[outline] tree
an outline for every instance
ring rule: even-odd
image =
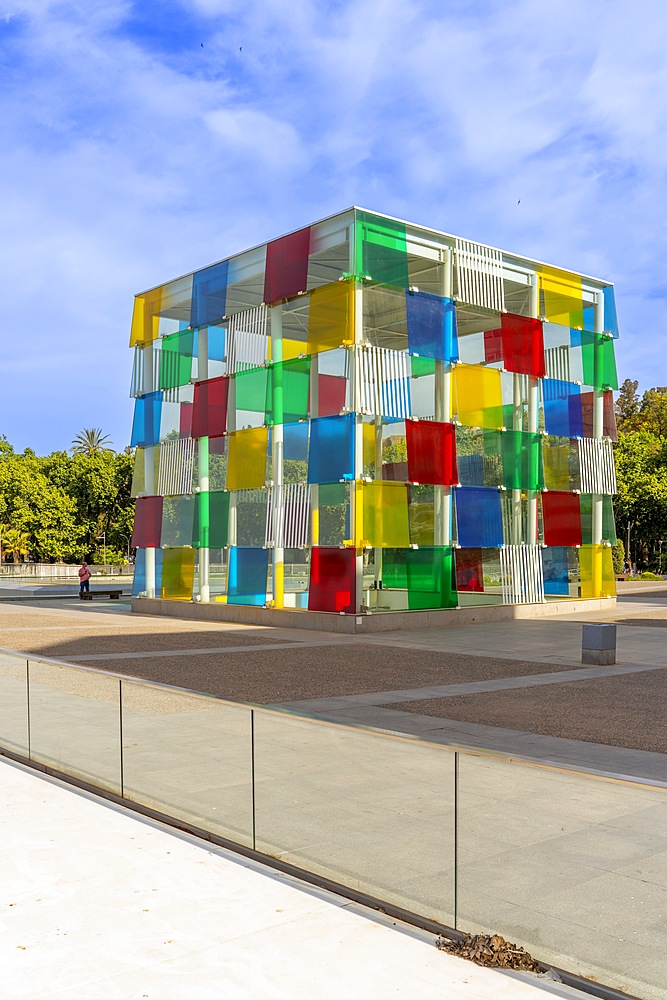
[[[89,457],[93,455],[111,451],[111,442],[108,435],[103,435],[101,429],[97,428],[85,428],[73,439],[71,450],[73,454],[81,454]]]
[[[620,433],[638,429],[640,405],[638,393],[639,382],[635,380],[626,379],[620,387],[615,406],[617,426]]]
[[[30,540],[28,534],[13,528],[6,528],[3,534],[3,543],[6,555],[8,552],[12,554],[14,564],[21,563],[21,556],[27,555],[29,551]]]

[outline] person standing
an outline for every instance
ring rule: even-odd
[[[80,583],[80,598],[82,598],[84,592],[89,592],[89,582],[91,575],[90,571],[86,562],[84,561],[78,572]]]

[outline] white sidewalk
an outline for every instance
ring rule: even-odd
[[[534,978],[487,970],[435,950],[433,936],[411,929],[273,871],[169,829],[0,758],[0,947],[3,1000],[62,998],[93,1000],[224,1000],[379,998],[395,997],[410,1000],[545,1000],[549,997],[584,997],[578,992]]]

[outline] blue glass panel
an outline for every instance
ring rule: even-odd
[[[302,422],[285,424],[283,430],[283,452],[285,460],[307,461],[308,455],[308,422]]]
[[[612,334],[613,339],[619,338],[619,333],[614,291],[613,286],[603,288],[604,324],[604,330]]]
[[[583,329],[589,331],[595,331],[595,306],[590,305],[583,308]]]
[[[458,487],[456,491],[456,512],[459,546],[466,548],[487,548],[503,546],[503,531],[500,493],[496,488]]]
[[[229,551],[228,588],[227,604],[262,606],[266,604],[266,594],[269,552],[267,549],[246,547],[231,547]]]
[[[354,416],[349,414],[342,416],[331,416],[312,419],[310,423],[310,443],[308,465],[308,483],[327,483],[354,478]]]
[[[144,447],[157,444],[160,439],[160,427],[162,404],[162,393],[158,392],[139,397],[135,401],[135,406],[130,446],[135,447],[139,446]]]
[[[546,595],[569,596],[568,550],[565,546],[542,548],[542,555],[544,579],[544,589]]]
[[[406,303],[408,338],[408,348],[411,353],[448,362],[459,359],[455,306],[452,300],[427,293],[406,291]]]
[[[190,317],[190,325],[194,327],[209,324],[217,323],[225,315],[228,272],[228,260],[205,268],[193,274],[193,282]]]
[[[582,330],[572,327],[574,328],[570,328],[570,346],[573,348],[580,348],[582,345]]]
[[[554,379],[544,379],[542,383],[545,425],[546,434],[565,437],[583,437],[583,425],[580,386]]]
[[[213,326],[208,328],[208,356],[210,361],[217,361],[221,362],[225,360],[226,340],[226,331],[224,327],[218,326]]]
[[[145,592],[146,588],[145,549],[139,547],[136,551],[134,577],[133,581],[132,596],[136,597]],[[155,548],[155,593],[159,596],[161,592],[162,582],[163,548]]]

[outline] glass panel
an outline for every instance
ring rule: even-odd
[[[229,259],[228,278],[226,302],[226,313],[230,316],[238,312],[259,306],[264,302],[264,279],[266,256],[266,245],[262,245]]]
[[[226,310],[226,296],[229,262],[223,261],[194,272],[190,318],[190,326],[195,327],[217,323],[224,317]]]
[[[318,501],[313,507],[318,523],[318,538],[319,544],[326,547],[342,545],[345,540],[350,538],[352,531],[350,521],[350,485],[342,483],[322,484],[317,487]]]
[[[200,492],[198,496],[199,501],[195,508],[195,514],[193,532],[193,545],[198,548],[224,548],[228,543],[228,536],[230,497],[230,493],[223,491]]]
[[[258,488],[265,485],[268,443],[268,427],[257,427],[230,433],[228,439],[229,444],[226,488],[229,490]]]
[[[498,931],[545,962],[637,996],[656,1000],[663,995],[666,978],[664,921],[665,903],[664,859],[667,822],[667,795],[665,790],[506,761],[459,754],[459,776],[457,899],[458,928],[473,933],[494,933]],[[487,836],[493,830],[492,845]],[[647,937],[648,926],[655,930]]]
[[[192,362],[194,343],[194,331],[190,329],[175,333],[163,338],[160,366],[160,389],[166,389],[175,388],[189,383],[192,376]]]
[[[308,438],[309,427],[306,422],[285,424],[283,430],[283,453],[285,463],[293,463],[292,468],[294,475],[288,479],[288,470],[290,466],[286,465],[284,469],[286,481],[294,482],[301,481],[305,482],[307,478]]]
[[[195,550],[191,548],[164,548],[163,553],[163,561],[161,595],[162,599],[181,600],[191,600],[193,593],[195,557]]]
[[[310,442],[308,468],[308,483],[323,483],[352,478],[354,457],[354,416],[349,414],[344,416],[334,416],[311,419],[310,424]]]
[[[485,335],[485,351],[488,351],[486,361],[498,361],[502,359],[505,368],[509,371],[535,377],[543,377],[545,373],[545,364],[543,330],[541,320],[504,313],[501,318],[501,330],[487,331]]]
[[[268,424],[293,422],[308,418],[311,359],[308,357],[271,365],[266,408],[266,420]]]
[[[192,431],[193,419],[193,403],[187,402],[181,402],[180,407],[179,436],[181,439],[193,437]]]
[[[162,300],[162,286],[135,297],[131,329],[130,346],[149,344],[158,338],[159,330],[159,316]]]
[[[363,541],[368,543],[373,547],[402,547],[410,545],[410,538],[408,518],[408,488],[406,484],[380,481],[362,483],[363,503]]]
[[[495,547],[503,545],[502,511],[499,490],[492,488],[460,487],[455,490],[458,543],[462,548]]]
[[[308,269],[308,261],[310,246],[310,227],[306,228],[269,242],[266,248],[266,265],[264,291],[264,302],[271,303],[295,296],[307,289]]]
[[[248,415],[252,413],[261,416],[261,423],[263,423],[266,409],[268,376],[268,368],[254,368],[236,374],[236,404],[237,424],[246,424]]]
[[[619,337],[619,332],[613,285],[603,288],[604,330],[612,335],[615,340]]]
[[[229,554],[228,604],[265,606],[267,597],[268,550],[260,548],[247,548],[231,547]]]
[[[576,441],[565,438],[544,436],[542,445],[545,480],[545,485],[548,490],[570,491],[580,489],[580,474],[579,451]]]
[[[543,379],[542,387],[545,427],[547,434],[569,437],[583,437],[582,408],[582,401],[580,391],[580,387],[571,383],[555,379]]]
[[[139,446],[148,446],[157,444],[160,439],[160,434],[162,403],[162,393],[158,392],[139,397],[135,401],[135,405],[130,446],[133,448]]]
[[[236,532],[235,545],[243,547],[263,547],[266,539],[266,532],[267,510],[269,494],[266,489],[236,491],[232,496],[233,505],[236,511]]]
[[[229,379],[225,377],[218,378],[196,383],[194,387],[194,398],[192,422],[192,436],[196,438],[205,436],[216,437],[222,435],[226,432],[229,384]]]
[[[146,497],[137,499],[136,503],[132,543],[132,547],[159,547],[161,543],[161,534],[163,497]]]
[[[580,571],[581,593],[581,599],[596,598],[615,596],[616,592],[611,548],[603,544],[593,544],[591,545],[583,545],[578,549]]]
[[[583,380],[585,384],[600,389],[618,390],[618,380],[613,339],[605,334],[599,334],[582,331],[580,335],[583,367]]]
[[[356,551],[352,549],[313,547],[311,553],[308,605],[308,610],[352,613],[356,612]]]
[[[613,545],[617,542],[612,497],[604,494],[601,498],[602,506],[602,541]],[[592,535],[593,515],[593,494],[580,494],[580,503],[583,544],[590,544],[594,541]]]
[[[406,229],[405,224],[365,212],[357,211],[355,232],[356,238],[356,273],[358,277],[370,278],[373,282],[407,288],[409,283]]]
[[[408,588],[408,610],[448,608],[457,607],[457,600],[453,549],[448,546],[421,547],[417,548],[387,549],[383,551],[383,585],[392,588]]]
[[[196,500],[195,495],[183,496],[165,497],[163,501],[162,515],[161,546],[165,547],[169,546],[176,547],[192,545]]]
[[[255,789],[257,850],[448,924],[453,922],[454,821],[453,817],[454,754],[443,748],[357,732],[346,728],[264,712],[255,712]]]
[[[101,673],[29,660],[31,759],[47,765],[116,793],[121,794],[120,726],[119,680]]]
[[[226,704],[214,698],[122,680],[124,796],[128,799],[246,846],[252,847],[251,734],[251,713],[249,709]]]
[[[459,483],[456,456],[456,440],[454,424],[431,421],[419,421],[409,420],[405,423],[407,444],[408,477],[411,482],[429,484],[450,485]]]
[[[464,486],[499,486],[503,484],[503,471],[501,451],[501,432],[494,430],[456,426],[456,444],[458,481]]]
[[[27,656],[11,656],[0,652],[0,745],[16,753],[28,755],[28,708],[27,685]]]
[[[572,550],[565,547],[546,547],[541,550],[544,580],[544,591],[546,595],[569,597],[569,582],[570,576],[569,567],[570,559],[569,554]]]
[[[542,493],[542,503],[544,542],[549,546],[573,546],[582,544],[582,537],[581,518],[579,496],[575,493],[552,491]]]
[[[543,309],[543,316],[547,321],[564,326],[577,328],[581,329],[584,325],[584,314],[582,284],[581,279],[578,275],[550,267],[543,267],[539,277],[539,284],[542,297]]]
[[[501,448],[503,472],[503,485],[508,489],[526,489],[535,491],[544,487],[544,473],[542,459],[542,435],[535,433],[530,433],[519,431],[508,430],[499,435]]]
[[[318,353],[339,347],[346,342],[351,342],[354,338],[353,325],[354,287],[352,282],[338,282],[313,290],[310,295],[307,350],[309,354]]]
[[[459,421],[463,424],[476,427],[497,428],[504,426],[500,372],[494,369],[459,364],[455,366],[452,375],[453,409]]]
[[[481,547],[474,549],[457,549],[455,553],[456,559],[456,583],[458,591],[484,593],[483,564],[483,556]]]
[[[146,555],[146,550],[143,548],[138,548],[136,554],[132,592],[132,597],[145,596],[146,592],[146,571],[145,567]],[[163,555],[163,550],[160,548],[154,548],[155,568],[155,593],[159,594],[161,590]]]
[[[408,338],[408,347],[411,354],[433,358],[449,363],[459,358],[455,305],[450,299],[422,292],[414,292],[406,291],[406,307]]]
[[[156,496],[158,491],[158,484],[160,457],[160,446],[153,446],[149,448],[137,448],[135,454],[131,496],[136,498],[141,494]]]
[[[608,437],[614,442],[618,441],[618,435],[616,423],[613,395],[612,391],[604,391],[603,396],[603,435]],[[581,394],[583,431],[583,436],[590,437],[594,436],[593,430],[594,392],[586,392]]]
[[[434,487],[429,485],[410,485],[409,490],[409,506],[408,510],[410,533],[410,544],[422,546],[433,546],[435,542],[435,508]],[[443,503],[451,503],[449,498],[445,498]]]

